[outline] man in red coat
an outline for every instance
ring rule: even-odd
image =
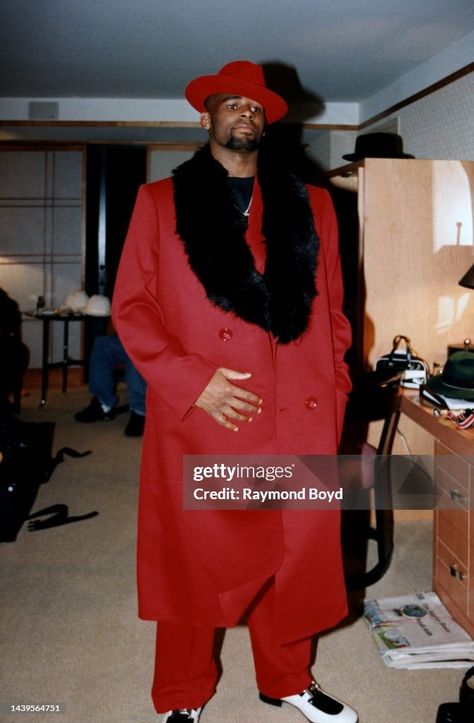
[[[262,67],[247,61],[234,61],[215,74],[194,79],[186,89],[186,98],[201,114],[201,125],[209,132],[209,143],[175,171],[172,178],[141,187],[118,273],[112,312],[121,340],[147,384],[147,416],[142,456],[138,537],[139,617],[159,621],[152,698],[164,722],[199,721],[203,707],[215,691],[218,670],[212,653],[215,628],[234,626],[245,613],[250,631],[260,700],[275,705],[292,704],[312,723],[356,723],[357,713],[319,688],[309,672],[311,637],[337,623],[347,614],[337,510],[233,509],[183,510],[183,455],[331,455],[336,454],[350,382],[343,356],[350,342],[349,326],[341,311],[342,293],[336,221],[328,192],[306,185],[280,167],[276,158],[264,158],[259,144],[267,124],[282,118],[287,109],[285,101],[266,87]]]

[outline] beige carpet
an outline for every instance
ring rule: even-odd
[[[71,415],[89,402],[88,391],[52,392],[45,410],[37,409],[38,393],[35,389],[24,403],[21,417],[27,421],[56,420],[55,449],[65,445],[94,452],[84,459],[68,459],[55,470],[51,480],[40,488],[34,511],[58,503],[68,504],[71,516],[99,511],[94,518],[55,528],[31,532],[24,525],[16,542],[0,544],[1,584],[0,599],[1,641],[0,720],[7,722],[57,721],[72,723],[159,723],[149,698],[155,631],[154,624],[137,620],[134,572],[137,479],[141,441],[123,436],[127,415],[120,415],[114,422],[78,425]],[[392,671],[380,661],[365,625],[360,619],[321,638],[314,672],[324,687],[352,704],[359,711],[360,723],[434,723],[439,703],[456,699],[462,672],[458,670]],[[216,696],[206,706],[201,723],[303,723],[302,715],[286,706],[279,709],[259,703],[255,688],[249,643],[245,627],[227,631],[222,654],[223,674]],[[394,595],[431,589],[431,526],[428,521],[397,523],[395,556],[388,574],[367,592],[369,597]],[[8,714],[10,704],[59,704],[63,712],[47,714]]]

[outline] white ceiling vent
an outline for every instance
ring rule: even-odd
[[[31,101],[28,105],[28,118],[31,120],[57,120],[59,117],[59,102],[43,102],[39,101],[35,102]]]

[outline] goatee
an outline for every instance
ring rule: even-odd
[[[245,138],[235,138],[232,135],[225,145],[226,148],[233,150],[241,151],[252,152],[258,149],[259,145],[259,140],[255,139]]]

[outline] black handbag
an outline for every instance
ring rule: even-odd
[[[401,372],[400,384],[402,387],[418,389],[420,385],[426,383],[429,373],[429,368],[427,363],[422,359],[416,355],[412,348],[410,339],[403,335],[398,335],[394,338],[392,349],[389,353],[382,356],[376,361],[375,370],[379,372],[386,371]]]
[[[90,452],[80,453],[67,447],[60,449],[54,457],[52,453],[55,427],[55,422],[25,423],[10,415],[0,416],[0,542],[14,542],[24,521],[42,513],[47,514],[46,510],[29,515],[36,499],[40,485],[48,481],[56,466],[63,461],[65,454],[74,457],[82,457]],[[59,524],[59,516],[63,525],[66,521],[63,508],[54,523],[30,523],[30,529],[38,529]]]

